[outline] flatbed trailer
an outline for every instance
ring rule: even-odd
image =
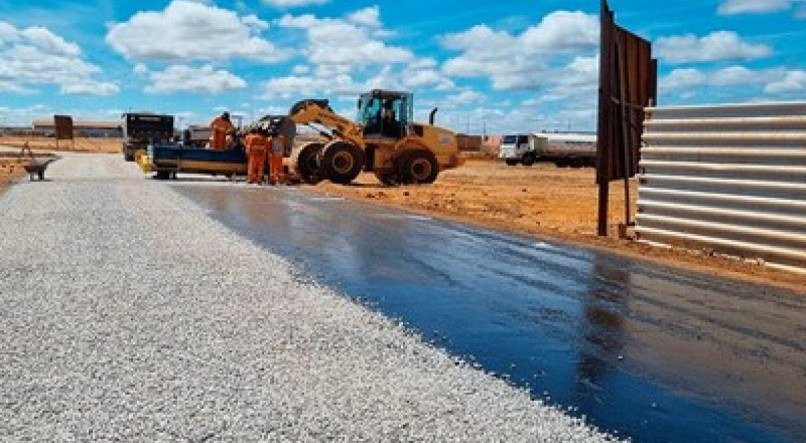
[[[220,151],[172,144],[158,144],[149,146],[147,150],[147,155],[140,157],[140,167],[145,172],[155,172],[155,178],[160,179],[175,178],[177,173],[192,173],[230,176],[230,177],[247,175],[247,156],[243,149],[233,149]]]

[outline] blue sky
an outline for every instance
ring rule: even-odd
[[[593,130],[597,76],[598,0],[447,0],[443,1],[239,0],[46,1],[0,2],[0,124],[29,124],[32,119],[66,112],[85,119],[114,119],[127,110],[146,110],[178,114],[181,124],[204,123],[224,108],[250,119],[268,113],[283,113],[299,98],[322,97],[331,99],[337,109],[352,117],[357,92],[374,87],[413,90],[421,119],[433,106],[440,106],[439,122],[456,130],[487,133],[554,129]],[[806,0],[682,0],[678,2],[650,2],[643,0],[610,0],[618,23],[653,41],[655,55],[660,58],[660,104],[685,104],[806,99]]]

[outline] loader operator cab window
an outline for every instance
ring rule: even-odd
[[[362,96],[358,104],[359,108],[357,122],[363,125],[365,135],[370,136],[399,139],[405,136],[408,124],[412,119],[412,105],[411,94],[380,91],[373,91]]]

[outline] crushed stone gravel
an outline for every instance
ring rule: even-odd
[[[67,155],[48,170],[49,182],[16,184],[0,198],[0,297],[0,441],[162,441],[609,441],[610,437],[511,386],[438,350],[392,321],[328,289],[299,277],[289,262],[237,236],[165,184],[148,180],[116,155]]]

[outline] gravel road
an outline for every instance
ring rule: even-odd
[[[0,293],[0,441],[390,441],[605,441],[608,437],[491,376],[458,361],[418,339],[392,321],[306,279],[281,258],[237,236],[166,184],[147,180],[117,155],[68,155],[49,169],[49,183],[19,183],[0,198]]]

